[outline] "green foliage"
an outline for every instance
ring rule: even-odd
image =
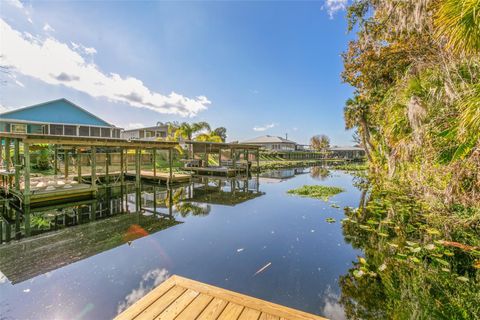
[[[50,160],[52,152],[47,148],[42,148],[40,150],[36,160],[35,168],[39,170],[47,170],[51,168]]]
[[[471,208],[458,207],[450,208],[452,214],[450,218],[444,218],[435,210],[413,200],[401,190],[391,190],[379,185],[369,192],[370,196],[366,203],[355,209],[345,208],[346,218],[341,221],[345,239],[355,247],[362,250],[364,254],[339,281],[342,292],[340,301],[348,319],[479,319],[480,309],[478,302],[480,298],[480,240],[474,229],[465,228],[465,223],[476,214]]]
[[[299,195],[297,196],[319,199],[326,201],[331,197],[335,195],[345,191],[344,189],[337,187],[317,185],[305,185],[296,189],[292,189],[287,191],[288,194]]]
[[[344,111],[346,129],[355,129],[361,143],[364,147],[373,172],[381,178],[408,185],[419,197],[427,196],[441,203],[447,202],[478,206],[480,199],[480,178],[477,174],[480,169],[479,153],[480,147],[480,14],[480,0],[405,0],[399,1],[355,0],[348,9],[349,28],[358,27],[358,35],[343,55],[344,63],[343,80],[355,88],[354,96],[346,101]]]

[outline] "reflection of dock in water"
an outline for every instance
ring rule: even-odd
[[[13,283],[23,282],[34,277],[84,259],[119,246],[134,240],[170,227],[180,223],[172,219],[161,218],[133,213],[124,213],[101,220],[78,225],[74,227],[64,229],[27,238],[21,241],[0,247],[0,271]]]
[[[189,197],[184,201],[191,202],[195,202],[204,203],[233,206],[256,198],[265,194],[259,191],[258,179],[254,180],[242,179],[237,179],[233,178],[227,179],[219,177],[213,178],[202,177],[194,180],[190,191],[191,193]]]

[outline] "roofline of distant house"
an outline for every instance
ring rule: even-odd
[[[36,121],[24,120],[9,118],[0,118],[0,122],[13,122],[25,124],[38,124],[45,125],[49,124],[58,125],[62,125],[81,126],[94,127],[103,128],[118,129],[122,130],[124,128],[117,127],[113,125],[106,126],[92,125],[88,124],[68,123],[47,122]]]
[[[10,110],[0,114],[0,116],[10,114],[19,111],[21,111],[51,103],[61,101],[65,101],[71,104],[77,108],[83,111],[92,116],[98,120],[106,123],[110,126],[112,127],[116,127],[116,126],[104,120],[92,113],[88,111],[69,100],[65,98],[58,98],[60,99],[56,99],[45,102],[42,103],[29,106],[17,108],[16,109]]]
[[[263,135],[265,136],[260,136],[256,138],[243,141],[240,143],[247,144],[254,144],[258,143],[262,144],[269,143],[274,143],[278,144],[279,143],[298,144],[294,141],[293,141],[283,138],[279,136]],[[278,138],[282,141],[253,141],[256,139],[262,137],[273,137]]]
[[[131,132],[141,130],[151,130],[157,128],[167,127],[168,129],[168,125],[166,124],[159,126],[143,127],[138,128],[134,129],[123,130],[123,132]]]

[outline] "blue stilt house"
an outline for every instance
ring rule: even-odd
[[[0,132],[39,134],[67,136],[92,137],[119,138],[121,129],[114,126],[66,99],[62,98],[57,100],[50,101],[43,103],[10,111],[0,114]]]

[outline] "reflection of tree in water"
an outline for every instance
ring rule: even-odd
[[[211,206],[207,204],[201,203],[189,202],[181,201],[185,199],[185,188],[179,188],[172,193],[172,204],[175,208],[175,209],[182,217],[186,217],[190,214],[194,216],[205,216],[209,214],[211,210]],[[165,202],[167,206],[170,204],[170,196],[166,197]]]
[[[360,259],[339,281],[342,291],[340,301],[343,305],[348,319],[480,319],[480,271],[474,267],[480,258],[478,250],[470,249],[479,243],[480,239],[474,236],[474,231],[459,230],[443,225],[444,233],[440,232],[441,226],[434,226],[421,206],[400,194],[372,193],[367,200],[364,191],[361,202],[365,202],[365,210],[346,209],[346,218],[343,222],[343,231],[345,238],[353,247],[363,250],[365,259]]]
[[[310,175],[311,177],[322,181],[326,179],[330,176],[330,173],[328,169],[324,167],[320,166],[315,166],[311,168]]]
[[[181,202],[175,205],[175,209],[179,212],[182,217],[186,217],[190,214],[194,216],[205,216],[209,214],[211,210],[211,206],[207,204],[202,203],[186,202]]]

